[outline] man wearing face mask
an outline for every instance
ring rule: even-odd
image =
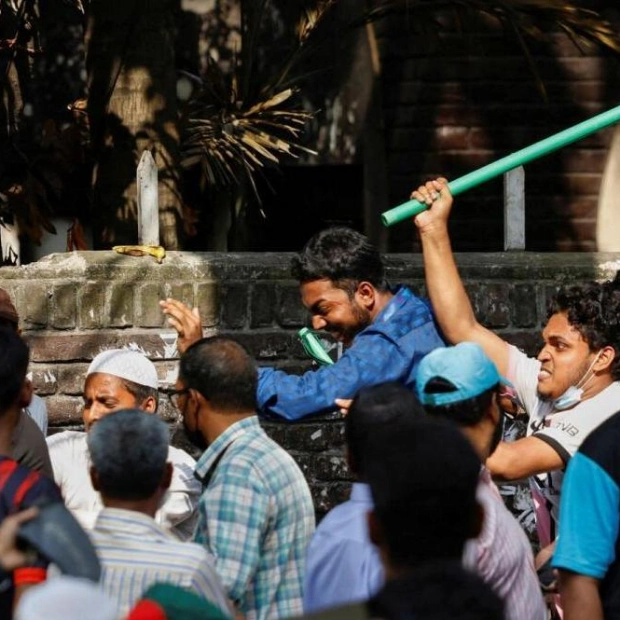
[[[440,348],[430,353],[421,361],[416,380],[416,387],[419,399],[429,415],[447,420],[456,424],[471,443],[483,463],[492,455],[501,440],[503,425],[503,413],[499,407],[500,395],[510,383],[499,375],[495,366],[477,343],[464,342],[452,347]],[[464,565],[475,572],[504,600],[506,620],[544,620],[547,616],[535,569],[531,547],[523,530],[504,503],[484,464],[481,468],[477,498],[484,510],[485,517],[479,537],[467,542],[464,557]]]
[[[499,373],[513,383],[519,400],[529,415],[527,437],[510,443],[501,442],[485,464],[495,477],[511,481],[531,476],[540,542],[544,546],[555,539],[563,471],[587,435],[620,408],[620,287],[611,282],[570,287],[559,292],[550,303],[547,322],[542,331],[544,344],[537,358],[530,358],[478,322],[458,272],[451,248],[447,224],[453,200],[445,179],[437,179],[420,186],[411,196],[428,205],[429,209],[414,218],[422,241],[427,288],[438,324],[447,340],[452,343],[471,341],[478,343],[496,366]]]

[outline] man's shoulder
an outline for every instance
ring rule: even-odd
[[[605,465],[605,470],[613,467],[615,479],[620,478],[620,461],[618,457],[620,456],[620,406],[617,412],[611,415],[590,433],[579,448],[580,453],[595,461]]]
[[[170,445],[168,452],[168,457],[171,462],[176,465],[181,463],[190,465],[193,467],[196,463],[195,459],[187,452],[180,448]]]
[[[168,558],[178,559],[182,558],[182,562],[175,562],[175,570],[193,571],[205,566],[212,568],[212,561],[211,557],[203,546],[197,543],[180,541],[167,531],[153,519],[144,527],[144,515],[140,515],[140,520],[134,520],[132,515],[126,513],[120,517],[125,522],[120,526],[118,521],[119,517],[108,510],[107,513],[102,511],[89,534],[96,547],[104,549],[112,549],[120,544],[126,552],[139,553],[143,559],[160,563]],[[132,523],[136,521],[143,529],[139,538],[133,534],[125,539],[125,533],[126,522]],[[101,521],[102,516],[106,521]]]
[[[267,472],[278,474],[278,469],[290,467],[299,468],[291,455],[275,441],[269,437],[263,429],[256,429],[251,433],[245,434],[234,441],[224,455],[221,464],[225,468],[236,468],[258,473],[263,475]]]
[[[196,465],[196,461],[185,451],[179,448],[173,446],[169,446],[168,455],[168,460],[173,464],[175,475],[179,475],[184,479],[195,481],[194,473]]]
[[[307,502],[300,503],[302,495],[306,493],[307,483],[305,478],[296,462],[291,455],[263,432],[261,436],[245,437],[234,442],[226,452],[217,466],[212,482],[235,484],[240,487],[253,488],[256,492],[264,493],[272,499],[281,498],[283,489],[293,490],[292,494],[287,492],[286,496],[291,498],[291,502],[296,503],[300,511]],[[310,493],[308,488],[306,497],[310,499]]]
[[[611,421],[616,413],[620,412],[620,382],[613,382],[603,390],[594,396],[582,401],[570,410],[555,412],[548,416],[551,426],[561,425],[565,427],[569,424],[574,426],[584,433],[590,434],[610,422],[609,428],[617,423]]]
[[[50,436],[46,439],[50,457],[54,470],[54,475],[57,480],[60,473],[60,469],[64,463],[70,464],[77,463],[81,463],[80,468],[88,456],[88,450],[85,432],[65,431]]]
[[[52,480],[47,477],[20,465],[16,460],[0,455],[0,478],[2,482],[0,488],[0,521],[4,510],[11,510],[15,508],[25,508],[32,505],[39,500],[44,499],[50,501],[60,501],[61,499],[58,489]]]
[[[344,542],[367,542],[366,529],[358,527],[361,521],[365,527],[368,507],[363,504],[354,502],[348,500],[332,508],[317,526],[315,534],[318,537],[323,537]]]
[[[388,304],[377,318],[371,325],[372,330],[384,332],[390,332],[394,330],[405,333],[427,324],[433,322],[433,316],[431,307],[426,301],[418,297],[408,287],[399,286]]]
[[[46,440],[51,452],[52,448],[56,449],[60,446],[73,446],[78,447],[86,446],[86,433],[78,431],[64,431],[48,436]]]

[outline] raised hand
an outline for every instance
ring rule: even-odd
[[[180,301],[170,298],[159,302],[162,309],[167,318],[168,324],[178,332],[177,348],[180,354],[183,354],[188,347],[203,337],[203,333],[199,311],[197,307],[191,309]]]
[[[421,203],[428,205],[429,209],[419,214],[414,218],[414,222],[422,234],[429,231],[437,225],[445,226],[446,225],[453,202],[453,198],[450,192],[447,180],[441,177],[434,180],[429,181],[422,185],[412,192],[411,197]]]

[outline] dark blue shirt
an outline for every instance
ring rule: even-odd
[[[353,398],[360,388],[390,381],[399,381],[412,389],[420,360],[433,349],[445,345],[437,331],[429,305],[414,295],[408,288],[402,286],[397,288],[393,297],[373,322],[356,336],[352,344],[335,364],[310,371],[298,376],[270,368],[259,368],[258,400],[259,408],[290,420],[295,420],[311,414],[335,409],[335,398]]]

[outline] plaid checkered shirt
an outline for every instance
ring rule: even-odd
[[[284,618],[302,614],[302,587],[305,565],[305,555],[315,524],[313,504],[308,486],[301,471],[290,455],[266,435],[255,416],[250,416],[232,425],[213,442],[198,461],[195,474],[206,485],[198,503],[199,515],[194,537],[195,541],[203,544],[215,558],[216,569],[229,595],[249,620]]]

